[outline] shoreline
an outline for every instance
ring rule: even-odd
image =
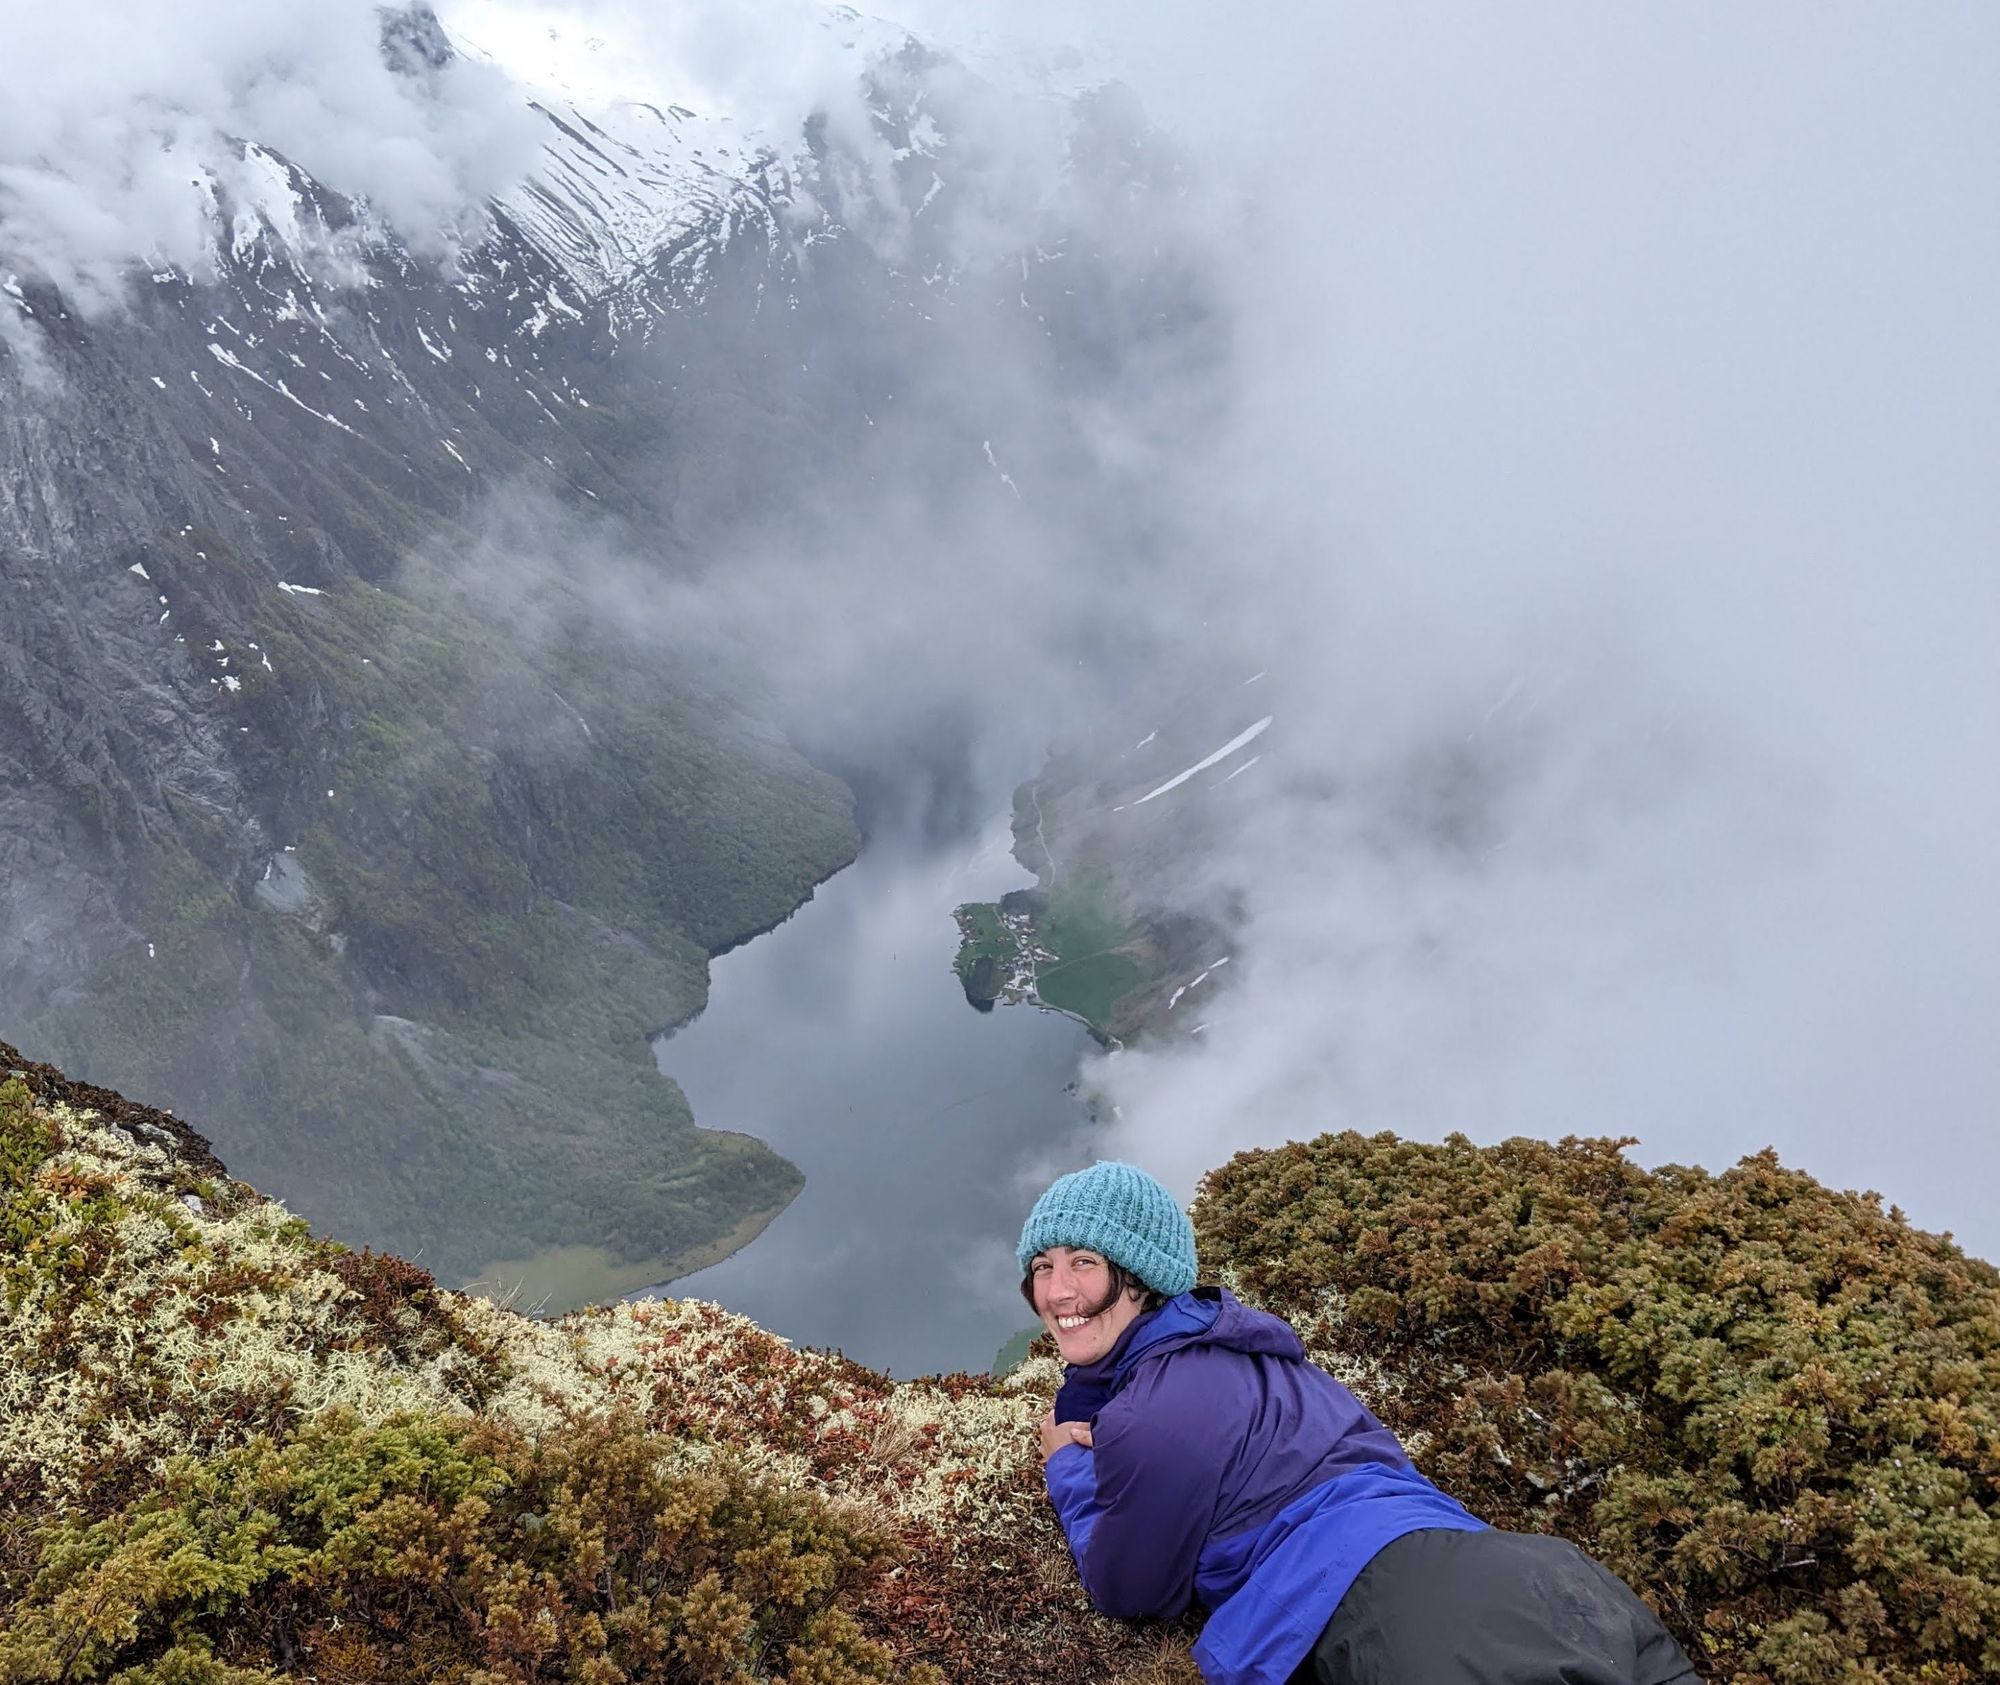
[[[865,846],[865,841],[857,841],[854,851],[845,859],[808,883],[804,894],[781,915],[753,930],[732,938],[723,947],[705,951],[701,1003],[686,1015],[649,1029],[646,1034],[646,1044],[657,1065],[657,1045],[697,1021],[707,1009],[712,985],[712,969],[714,962],[779,929],[812,903],[820,888],[857,863]],[[740,1130],[718,1132],[744,1134]]]
[[[494,1261],[459,1288],[526,1315],[554,1319],[575,1311],[613,1304],[636,1297],[672,1297],[664,1291],[674,1282],[721,1262],[752,1242],[795,1201],[804,1184],[780,1203],[746,1213],[732,1227],[712,1239],[668,1257],[615,1263],[605,1248],[586,1241],[547,1247],[525,1258]]]
[[[805,1173],[768,1142],[744,1130],[704,1126],[687,1103],[691,1125],[702,1133],[735,1139],[774,1156],[797,1175],[797,1185],[780,1203],[747,1211],[719,1235],[670,1256],[615,1263],[606,1248],[585,1239],[544,1247],[527,1257],[491,1261],[459,1288],[532,1315],[557,1316],[642,1295],[660,1295],[674,1282],[726,1260],[749,1245],[798,1198],[805,1185]],[[820,887],[856,863],[865,844],[858,839],[852,854],[810,882],[804,895],[778,917],[705,956],[701,1002],[691,1013],[647,1033],[646,1046],[656,1077],[680,1087],[670,1073],[660,1068],[659,1047],[707,1012],[714,960],[784,926],[814,899]]]
[[[813,901],[819,888],[857,863],[867,845],[866,840],[857,833],[854,847],[847,857],[809,883],[804,894],[782,915],[757,928],[731,938],[721,947],[709,951],[707,957],[709,964],[782,927]]]
[[[712,1241],[687,1250],[668,1263],[671,1272],[641,1286],[614,1295],[603,1303],[643,1296],[674,1297],[666,1291],[677,1282],[727,1260],[751,1244],[795,1202],[805,1185],[802,1177],[799,1189],[778,1205],[748,1214],[732,1228]],[[715,1131],[741,1135],[741,1131]]]
[[[775,1156],[798,1175],[798,1185],[780,1204],[750,1211],[716,1237],[665,1259],[641,1260],[629,1265],[612,1265],[604,1249],[587,1242],[546,1250],[536,1258],[567,1258],[588,1269],[592,1256],[603,1259],[604,1291],[576,1297],[565,1309],[607,1305],[638,1296],[663,1295],[672,1283],[723,1262],[754,1242],[805,1190],[805,1173],[768,1142],[744,1129],[706,1127],[687,1102],[692,1125],[703,1133],[737,1139]],[[701,1004],[686,1016],[649,1031],[645,1042],[657,1076],[679,1088],[678,1082],[660,1064],[660,1050],[676,1033],[699,1020],[709,1007],[713,961],[783,927],[813,901],[821,887],[857,863],[866,843],[858,838],[852,854],[810,882],[804,895],[780,916],[706,954]],[[483,1274],[499,1275],[499,1268],[490,1264]],[[531,1267],[532,1259],[506,1262]],[[480,1283],[469,1283],[466,1291],[478,1290]],[[526,1283],[517,1282],[513,1291],[519,1293]]]

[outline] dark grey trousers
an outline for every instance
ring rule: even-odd
[[[1564,1539],[1496,1531],[1422,1530],[1385,1546],[1356,1580],[1291,1685],[1700,1685],[1691,1662],[1663,1625],[1623,1581]]]

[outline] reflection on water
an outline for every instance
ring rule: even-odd
[[[682,1084],[701,1126],[744,1130],[768,1142],[805,1171],[805,1190],[756,1242],[723,1263],[671,1283],[672,1294],[712,1299],[801,1344],[837,1348],[859,1361],[900,1374],[983,1368],[1030,1317],[1019,1299],[1012,1247],[1041,1177],[1072,1166],[1085,1116],[1072,1085],[1089,1038],[1065,1017],[1019,1008],[979,1014],[967,1005],[953,973],[955,905],[1015,888],[1027,877],[1005,853],[1005,826],[971,859],[876,841],[783,927],[714,962],[708,1010],[655,1047],[660,1068]]]

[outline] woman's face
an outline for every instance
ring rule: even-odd
[[[1053,1246],[1036,1255],[1030,1267],[1035,1307],[1045,1326],[1054,1336],[1062,1359],[1069,1364],[1088,1364],[1108,1354],[1126,1328],[1141,1315],[1141,1300],[1136,1290],[1130,1289],[1099,1309],[1110,1290],[1110,1271],[1102,1255],[1087,1250]]]

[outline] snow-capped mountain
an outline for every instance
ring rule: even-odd
[[[90,296],[0,252],[0,1018],[23,1046],[214,1119],[234,1164],[359,1238],[422,1249],[449,1274],[576,1238],[578,1210],[616,1255],[661,1260],[699,1248],[788,1190],[789,1167],[752,1144],[696,1136],[677,1092],[651,1074],[643,1034],[699,1009],[709,953],[777,920],[854,846],[846,793],[678,668],[642,658],[577,604],[569,551],[612,543],[639,574],[703,567],[746,522],[780,522],[808,484],[866,480],[877,425],[975,324],[1082,383],[1100,377],[1105,298],[1155,283],[1092,249],[1112,219],[1078,211],[1172,188],[1171,171],[1118,102],[993,89],[944,56],[843,12],[827,14],[849,101],[761,130],[641,87],[633,98],[554,53],[517,93],[532,165],[476,211],[418,227],[328,184],[256,133],[186,151],[193,238],[123,266],[116,300]],[[932,474],[962,474],[1008,498],[979,398],[954,399],[904,430]],[[1025,100],[1072,155],[1076,203],[1025,201],[991,149],[1020,144]],[[380,49],[399,77],[442,79],[460,50],[422,6],[384,19]],[[511,67],[531,52],[496,28],[517,13],[466,4],[465,51]],[[1044,450],[1070,449],[1061,413],[1034,418]],[[657,1185],[629,1173],[640,1146],[666,1167]]]

